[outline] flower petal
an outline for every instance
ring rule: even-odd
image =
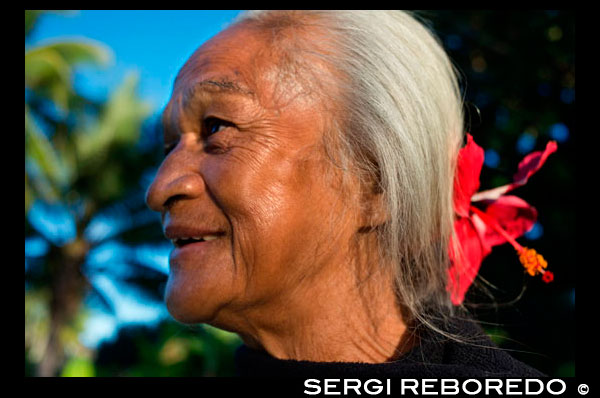
[[[474,202],[486,200],[496,200],[502,195],[518,187],[526,184],[529,178],[542,167],[549,155],[557,150],[557,143],[553,141],[548,142],[544,151],[537,151],[528,155],[519,163],[518,170],[513,177],[513,181],[512,183],[495,188],[477,193],[470,199]]]
[[[521,236],[532,228],[537,219],[537,210],[519,197],[507,195],[501,197],[494,201],[490,201],[485,208],[484,212],[498,223],[502,229],[506,231],[509,236],[515,239]],[[490,227],[486,227],[484,234],[484,241],[490,246],[494,246],[506,243],[507,239]]]
[[[528,178],[540,169],[545,162],[548,156],[557,150],[557,143],[553,141],[548,142],[544,151],[536,151],[526,156],[519,164],[517,173],[513,176],[514,183],[517,187],[526,184]]]
[[[481,265],[482,260],[491,252],[491,248],[483,239],[481,226],[475,227],[481,220],[474,214],[472,218],[466,217],[461,217],[456,220],[454,225],[458,246],[458,251],[453,250],[454,246],[451,242],[449,254],[451,261],[451,265],[448,271],[448,284],[447,289],[451,294],[451,299],[454,305],[460,304],[464,299],[465,294],[475,278]]]
[[[480,183],[479,178],[484,160],[484,152],[482,148],[475,143],[471,135],[467,133],[467,144],[459,152],[457,160],[457,167],[454,182],[454,209],[457,214],[466,218],[469,214],[469,209],[471,202],[471,198],[479,188]]]

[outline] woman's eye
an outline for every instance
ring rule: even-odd
[[[214,134],[217,133],[225,128],[226,128],[233,125],[233,124],[217,118],[210,117],[205,119],[204,123],[205,123],[207,137]]]

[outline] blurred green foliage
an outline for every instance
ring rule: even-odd
[[[66,242],[48,241],[49,249],[40,259],[26,259],[25,320],[25,374],[73,376],[188,376],[233,374],[233,351],[240,341],[237,336],[206,326],[188,327],[167,319],[152,327],[133,326],[121,328],[119,334],[93,351],[80,344],[78,336],[90,311],[83,298],[95,291],[102,302],[106,300],[90,280],[85,265],[91,250],[103,242],[91,241],[84,233],[94,217],[107,209],[121,208],[126,215],[149,214],[143,202],[143,177],[160,163],[161,145],[148,106],[137,97],[138,76],[132,73],[106,101],[94,102],[73,89],[73,74],[80,64],[108,65],[113,57],[110,50],[98,42],[57,41],[25,50],[25,238],[40,235],[27,215],[35,203],[59,204],[67,208],[75,223],[75,236]],[[558,123],[567,127],[569,134],[542,170],[515,194],[537,207],[544,235],[535,240],[519,239],[544,255],[557,279],[550,285],[525,277],[511,247],[500,246],[482,264],[479,284],[468,293],[467,300],[494,340],[514,356],[552,376],[571,376],[575,374],[574,266],[575,262],[575,131],[574,13],[565,11],[536,11],[520,12],[427,10],[417,12],[435,30],[463,77],[467,128],[478,144],[498,155],[497,163],[486,163],[482,173],[482,190],[508,182],[524,154],[517,151],[524,132],[533,138],[533,149],[540,149],[553,137],[552,130]],[[142,243],[155,244],[163,239],[158,218],[141,225],[130,223],[113,238],[124,244]],[[165,275],[147,274],[148,270],[134,263],[128,282],[144,288],[160,300]],[[44,11],[25,11],[25,36],[34,30]]]
[[[107,342],[100,347],[96,360],[96,367],[98,371],[98,376],[152,376],[159,377],[166,376],[181,377],[204,376],[225,376],[234,374],[233,359],[235,348],[241,343],[237,335],[205,325],[191,326],[183,326],[171,321],[165,321],[155,328],[146,328],[142,327],[122,329],[117,339],[113,342]]]
[[[49,248],[41,258],[26,258],[25,289],[25,374],[42,376],[177,375],[217,374],[231,372],[231,350],[238,341],[235,336],[211,329],[204,329],[194,332],[172,321],[159,325],[160,339],[149,342],[143,334],[134,334],[132,346],[140,352],[137,362],[126,367],[103,354],[109,348],[94,351],[84,346],[79,337],[91,310],[85,300],[94,295],[105,307],[116,312],[116,307],[93,281],[99,271],[89,265],[90,252],[109,240],[121,244],[155,243],[164,241],[159,221],[146,207],[143,200],[144,186],[139,182],[160,163],[161,146],[157,139],[153,146],[143,142],[156,137],[149,106],[136,95],[139,79],[136,73],[128,74],[122,84],[103,101],[93,101],[81,95],[73,86],[73,75],[81,64],[91,64],[100,67],[108,65],[113,57],[111,50],[102,44],[90,41],[71,41],[55,40],[44,45],[27,47],[27,36],[35,27],[35,22],[44,17],[44,11],[25,11],[26,39],[25,64],[25,237],[42,239]],[[134,258],[129,258],[130,268],[125,274],[125,281],[148,294],[137,296],[162,300],[162,289],[166,276],[150,270]],[[122,224],[116,235],[95,239],[87,232],[98,216],[112,212],[108,222]],[[62,219],[39,220],[57,209],[64,210]],[[60,227],[67,231],[64,238],[51,232]],[[34,206],[48,213],[31,215]],[[115,274],[100,271],[101,276],[116,278]]]
[[[138,79],[131,75],[105,103],[94,103],[78,94],[72,87],[73,73],[80,64],[106,65],[112,56],[110,50],[101,44],[89,42],[57,41],[25,50],[25,237],[35,234],[27,216],[34,203],[58,204],[67,209],[74,221],[74,236],[67,242],[54,241],[39,271],[35,274],[26,272],[25,310],[25,338],[26,358],[35,365],[36,375],[49,376],[56,375],[64,364],[63,375],[83,370],[81,361],[90,360],[92,353],[79,343],[78,334],[81,330],[85,313],[81,303],[88,287],[88,282],[80,270],[92,245],[83,234],[96,210],[123,197],[128,182],[125,176],[139,177],[139,170],[130,170],[126,161],[115,162],[119,152],[128,151],[138,140],[142,122],[149,114],[149,106],[140,101],[135,94]],[[44,15],[42,11],[25,11],[26,35],[35,27],[35,22]]]

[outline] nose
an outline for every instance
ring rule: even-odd
[[[198,161],[178,145],[162,163],[154,179],[146,193],[146,203],[149,208],[158,212],[165,212],[176,200],[191,199],[200,197],[205,190],[204,181],[199,171]]]

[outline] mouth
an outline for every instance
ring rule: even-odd
[[[170,240],[176,248],[180,248],[191,244],[203,242],[209,242],[218,239],[220,235],[212,234],[208,235],[201,236],[185,237],[178,237]]]
[[[165,237],[171,241],[176,248],[180,248],[201,243],[205,244],[208,242],[212,242],[225,235],[225,232],[219,229],[203,227],[186,226],[179,224],[173,224],[171,223],[165,227],[164,231]]]

